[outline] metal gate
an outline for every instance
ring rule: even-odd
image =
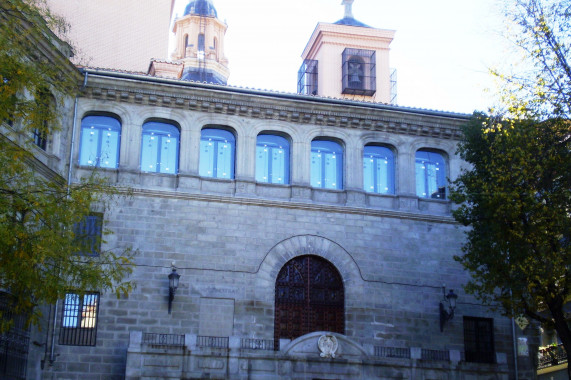
[[[317,256],[307,255],[294,258],[286,263],[279,273],[276,281],[275,298],[275,349],[279,349],[279,338],[293,339],[308,333],[316,331],[330,331],[344,334],[344,290],[342,278],[336,268],[329,262]]]
[[[26,372],[29,342],[29,330],[26,326],[26,319],[22,316],[12,314],[10,304],[10,296],[6,293],[0,291],[0,309],[3,319],[13,319],[13,324],[11,329],[0,335],[0,378],[6,380],[24,380],[26,377]]]

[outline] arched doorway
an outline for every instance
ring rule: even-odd
[[[329,331],[344,334],[344,290],[342,278],[337,270],[329,261],[314,255],[298,256],[286,263],[277,276],[275,290],[275,331],[274,335],[276,350],[279,346],[279,338],[293,339],[308,333],[316,331]]]

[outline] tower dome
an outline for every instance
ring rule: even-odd
[[[213,17],[217,18],[217,12],[210,0],[191,0],[184,10],[183,16],[191,14],[201,15],[202,16]]]

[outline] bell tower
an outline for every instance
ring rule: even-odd
[[[312,95],[377,102],[392,103],[396,97],[396,76],[389,67],[389,55],[390,45],[394,36],[394,31],[373,28],[353,18],[352,5],[355,0],[343,0],[344,10],[344,17],[335,23],[318,23],[302,54],[303,62],[298,74],[298,93]]]
[[[228,62],[224,54],[224,41],[227,25],[218,19],[217,12],[210,0],[191,0],[186,7],[182,17],[175,20],[173,31],[176,37],[176,48],[171,58],[174,62],[184,64],[180,79],[221,84],[226,84],[229,75]]]

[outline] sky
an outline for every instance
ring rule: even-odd
[[[372,27],[397,31],[391,45],[390,66],[397,69],[397,104],[401,106],[471,114],[475,110],[485,111],[494,104],[494,82],[488,69],[505,65],[509,43],[501,36],[504,30],[502,13],[497,0],[355,0],[352,8],[354,18]],[[318,22],[332,23],[344,17],[344,8],[338,0],[211,0],[218,12],[218,18],[227,23],[228,27],[225,38],[225,54],[229,61],[230,73],[228,85],[292,93],[296,92],[297,72],[302,62],[301,54]],[[189,0],[176,0],[174,14],[181,16]]]

